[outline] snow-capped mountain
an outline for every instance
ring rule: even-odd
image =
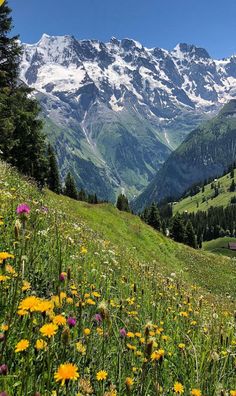
[[[118,40],[114,37],[107,44],[96,40],[78,40],[70,36],[49,36],[44,34],[37,44],[23,44],[24,50],[21,69],[21,77],[30,87],[35,88],[36,95],[41,103],[49,136],[57,147],[62,173],[71,167],[79,184],[91,191],[97,191],[100,197],[113,198],[115,190],[122,189],[134,196],[147,185],[162,163],[166,160],[170,153],[201,120],[211,116],[221,106],[236,95],[236,56],[222,60],[213,60],[205,49],[185,44],[179,44],[171,51],[158,48],[149,49],[131,39]]]

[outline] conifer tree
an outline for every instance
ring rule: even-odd
[[[76,199],[78,198],[78,194],[75,182],[73,177],[69,171],[66,177],[65,182],[64,195],[65,195],[71,198]]]
[[[190,246],[194,248],[196,248],[196,239],[194,231],[193,226],[190,220],[189,219],[186,226],[185,235],[185,243]]]
[[[83,188],[81,188],[78,194],[78,200],[80,201],[84,201],[85,203],[88,199],[87,195],[86,194],[86,193]]]
[[[45,137],[42,133],[42,123],[39,119],[39,107],[36,101],[28,97],[31,90],[19,82],[19,69],[21,53],[21,48],[19,45],[18,36],[9,37],[12,27],[11,9],[8,7],[7,0],[0,8],[0,121],[0,149],[2,153],[2,158],[16,167],[23,173],[33,177],[42,185],[45,180],[47,166]]]
[[[59,173],[58,166],[55,153],[51,145],[49,143],[48,148],[48,162],[47,181],[48,187],[54,192],[58,194],[60,194],[61,190],[61,186]]]
[[[19,73],[19,69],[21,53],[21,48],[19,45],[19,36],[15,36],[11,37],[8,36],[13,27],[12,22],[11,14],[11,10],[8,5],[7,0],[0,6],[0,66],[0,87],[7,87],[11,89],[15,89],[17,85],[17,80]]]
[[[178,242],[182,242],[182,244],[185,240],[185,226],[181,215],[179,214],[177,214],[174,218],[173,220],[171,232],[172,236],[173,239]]]
[[[117,199],[117,203],[116,205],[117,209],[119,209],[121,211],[131,212],[130,211],[129,203],[127,198],[124,194],[120,194]]]
[[[148,224],[154,228],[154,229],[159,230],[161,229],[161,220],[159,211],[157,205],[154,203],[153,203],[150,208],[147,219],[147,224]]]

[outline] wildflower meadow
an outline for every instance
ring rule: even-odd
[[[236,396],[236,323],[234,299],[221,296],[218,304],[217,298],[209,298],[198,284],[185,281],[175,273],[164,274],[153,261],[138,260],[131,250],[126,253],[102,234],[90,227],[79,213],[64,211],[60,199],[45,192],[39,192],[33,184],[23,179],[5,164],[1,164],[0,191],[0,395],[17,396],[80,396],[93,395],[102,396],[149,395]]]

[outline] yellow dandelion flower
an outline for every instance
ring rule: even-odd
[[[47,312],[53,309],[53,305],[51,301],[43,300],[39,300],[38,303],[35,308],[35,311],[43,313]]]
[[[137,347],[129,343],[126,344],[128,349],[135,351],[137,348]]]
[[[236,390],[230,390],[230,396],[236,396]]]
[[[184,387],[181,383],[177,382],[175,382],[173,389],[176,394],[183,394],[184,392]]]
[[[86,300],[86,303],[89,305],[95,305],[96,304],[95,301],[90,298]]]
[[[73,298],[69,297],[66,299],[66,302],[69,304],[73,304],[74,300],[73,302]]]
[[[83,345],[82,342],[80,342],[80,341],[76,343],[76,347],[77,351],[83,355],[87,354],[86,353],[86,346]]]
[[[16,275],[16,272],[13,267],[9,264],[6,265],[6,270],[9,274]]]
[[[61,381],[61,386],[64,386],[65,382],[69,381],[70,380],[77,380],[79,377],[78,369],[76,365],[69,363],[64,363],[66,364],[61,364],[58,369],[54,375],[54,377],[56,381],[57,382]]]
[[[130,390],[133,385],[134,385],[134,381],[133,378],[129,377],[128,376],[125,380],[125,384],[128,390]]]
[[[1,330],[4,331],[8,331],[9,327],[8,325],[4,324],[1,325]]]
[[[28,315],[28,312],[22,309],[21,309],[17,311],[17,313],[19,316],[23,316]]]
[[[194,388],[194,389],[191,390],[190,395],[193,396],[202,396],[201,390],[199,389]]]
[[[85,336],[89,336],[91,334],[91,330],[89,328],[85,328],[83,331],[83,332]]]
[[[15,256],[7,252],[0,252],[0,263],[1,263],[6,260],[11,258],[15,258],[13,257]]]
[[[161,349],[154,351],[151,355],[151,360],[153,361],[157,361],[159,360],[164,356],[165,352],[163,349]]]
[[[95,298],[99,298],[102,296],[97,292],[96,291],[92,293]]]
[[[86,249],[83,245],[80,250],[81,255],[82,254],[86,254],[88,252],[87,247]]]
[[[98,372],[97,371],[96,377],[97,381],[102,381],[107,379],[108,373],[106,371],[102,370]]]
[[[47,342],[42,339],[38,339],[35,344],[35,348],[38,350],[41,350],[46,349],[47,345]]]
[[[41,334],[46,337],[50,338],[55,335],[58,329],[58,326],[53,323],[51,323],[43,325],[40,329]]]
[[[60,307],[61,306],[59,296],[52,296],[51,299],[51,301],[55,307]]]
[[[179,349],[184,350],[185,348],[185,344],[183,343],[179,343],[178,345]]]
[[[67,298],[67,296],[65,292],[60,292],[59,300],[62,301]]]
[[[15,351],[16,353],[26,351],[24,350],[28,349],[29,345],[29,341],[26,339],[22,339],[22,340],[18,342],[15,348]]]
[[[135,336],[133,332],[127,332],[127,337],[130,338],[134,338]]]
[[[188,317],[188,312],[184,311],[181,311],[180,314],[181,317]]]
[[[4,282],[10,279],[9,276],[4,275],[0,275],[0,282]]]
[[[19,306],[19,310],[34,312],[35,311],[37,306],[38,306],[40,299],[35,296],[31,296],[27,297],[23,300],[20,302]]]
[[[161,337],[163,341],[167,341],[171,338],[169,336],[165,335],[164,335]]]
[[[66,318],[62,315],[56,315],[53,319],[53,323],[58,326],[62,326],[66,325]]]
[[[28,281],[24,280],[23,282],[22,291],[27,291],[31,289],[31,285]]]
[[[103,336],[103,329],[99,327],[96,329],[98,335],[101,336]]]

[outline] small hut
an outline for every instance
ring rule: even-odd
[[[229,242],[228,245],[228,249],[234,251],[236,251],[236,242]]]

